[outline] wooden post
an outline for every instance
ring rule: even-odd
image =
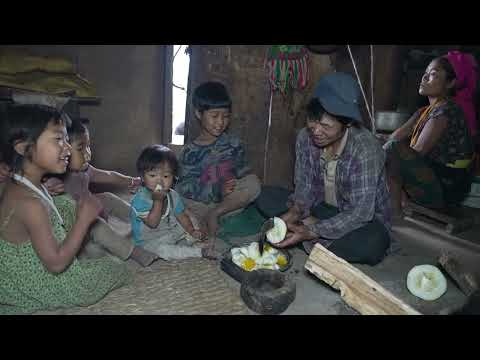
[[[340,290],[341,296],[346,303],[359,312],[364,315],[422,315],[410,306],[399,299],[375,281],[353,266],[344,260],[338,257],[321,245],[316,244],[309,257],[305,265],[306,269],[335,289]]]

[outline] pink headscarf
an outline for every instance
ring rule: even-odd
[[[453,51],[444,56],[451,64],[456,74],[456,94],[453,100],[463,109],[465,116],[471,135],[475,136],[477,132],[477,123],[474,99],[478,77],[477,69],[478,65],[475,59],[471,54],[467,54],[457,51]]]

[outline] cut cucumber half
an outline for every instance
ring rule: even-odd
[[[447,281],[445,277],[437,267],[430,265],[418,265],[411,269],[407,276],[407,288],[413,295],[427,301],[434,301],[441,297],[447,291]]]
[[[270,243],[275,244],[279,243],[284,240],[287,232],[287,226],[283,219],[276,217],[274,217],[274,227],[267,232],[266,235],[267,239]]]

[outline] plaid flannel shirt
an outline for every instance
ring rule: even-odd
[[[347,143],[338,161],[335,184],[339,213],[333,217],[307,227],[322,238],[324,245],[328,246],[331,242],[365,225],[376,217],[390,231],[390,202],[386,183],[385,164],[385,153],[377,139],[367,129],[351,127],[349,131]],[[324,178],[325,160],[321,157],[323,150],[314,145],[306,128],[299,132],[296,144],[295,191],[290,198],[290,206],[297,205],[302,212],[302,218],[309,217],[311,208],[323,202],[325,197],[324,184]]]

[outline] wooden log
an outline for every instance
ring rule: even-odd
[[[475,278],[472,273],[467,273],[459,263],[451,254],[444,253],[439,257],[438,262],[445,271],[449,274],[459,287],[464,294],[469,297],[479,290],[478,284]]]
[[[323,246],[316,244],[311,253],[305,265],[306,269],[335,289],[340,290],[341,297],[347,304],[363,315],[422,315],[420,313],[404,302],[396,297],[382,286],[359,270],[341,258],[329,251]]]

